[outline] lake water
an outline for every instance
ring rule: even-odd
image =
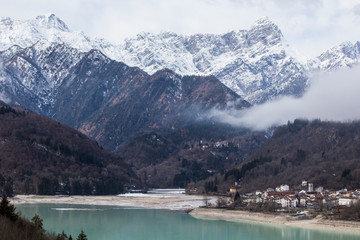
[[[71,234],[75,239],[82,229],[90,240],[191,240],[280,240],[284,239],[299,240],[359,240],[360,236],[348,234],[297,228],[287,226],[263,224],[242,223],[238,223],[219,220],[203,220],[197,219],[188,214],[165,210],[143,209],[105,206],[72,205],[65,204],[21,204],[16,206],[17,210],[22,212],[22,216],[31,219],[36,212],[44,221],[44,228],[49,231],[60,233],[63,229],[68,235]]]

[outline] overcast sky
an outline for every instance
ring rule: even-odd
[[[0,16],[21,19],[29,19],[45,13],[53,13],[63,20],[73,30],[79,30],[93,37],[103,37],[119,43],[124,38],[133,36],[142,31],[151,32],[170,31],[183,34],[202,33],[224,33],[231,30],[248,29],[259,17],[268,16],[279,26],[288,42],[306,56],[314,56],[331,47],[345,41],[354,42],[360,40],[360,0],[60,0],[0,0]]]

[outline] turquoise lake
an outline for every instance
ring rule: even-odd
[[[21,204],[16,206],[17,210],[21,212],[22,216],[31,219],[36,212],[44,221],[44,228],[48,231],[59,233],[63,230],[69,235],[70,233],[75,239],[82,229],[90,240],[182,240],[281,240],[285,239],[298,240],[360,240],[360,235],[356,235],[297,228],[278,225],[259,224],[231,222],[219,220],[205,220],[197,219],[187,214],[174,211],[104,206],[74,205],[63,204]]]

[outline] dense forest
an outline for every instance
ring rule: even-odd
[[[150,187],[160,188],[179,187],[185,187],[191,182],[196,182],[207,178],[221,172],[234,167],[242,162],[245,158],[267,140],[264,132],[255,132],[242,128],[236,128],[226,124],[215,123],[208,121],[201,121],[172,131],[166,134],[160,134],[154,132],[137,137],[131,142],[116,152],[126,161],[138,175],[141,180]]]
[[[31,113],[21,108],[12,107],[0,102],[0,192],[5,193],[9,196],[20,193],[27,194],[81,194],[85,195],[98,194],[114,194],[123,192],[125,187],[130,184],[140,186],[136,176],[132,171],[121,159],[103,149],[96,143],[83,134],[65,125],[45,117]]]

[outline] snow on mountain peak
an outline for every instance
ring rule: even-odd
[[[70,32],[70,30],[66,24],[59,18],[53,14],[49,13],[50,14],[41,15],[36,17],[36,19],[35,19],[39,26],[40,26],[48,28],[54,28],[62,31],[69,32]]]
[[[5,27],[5,24],[0,24],[0,50],[16,44],[22,47],[28,47],[42,39],[45,39],[50,42],[63,43],[84,52],[97,48],[107,56],[115,60],[121,61],[131,66],[136,66],[151,74],[161,69],[168,68],[182,75],[214,75],[224,84],[253,103],[264,101],[274,95],[280,94],[287,91],[287,86],[285,82],[295,78],[302,78],[303,74],[297,74],[294,69],[299,69],[293,59],[286,54],[285,48],[286,44],[278,27],[267,17],[259,19],[250,30],[242,30],[221,34],[198,34],[187,36],[169,32],[162,32],[158,34],[143,32],[132,38],[128,39],[118,45],[102,39],[90,39],[82,33],[70,31],[64,22],[52,14],[47,14],[28,21],[12,21],[12,28]],[[11,22],[10,18],[4,22]],[[285,71],[283,68],[290,69]]]
[[[277,44],[283,40],[283,36],[281,31],[278,26],[271,21],[268,17],[263,17],[258,20],[251,28],[248,32],[248,41],[249,45],[256,44],[259,42],[261,42],[266,45],[272,45]]]
[[[95,45],[102,41],[96,40],[92,41],[81,32],[72,32],[62,20],[53,14],[45,14],[29,20],[14,20],[10,18],[2,18],[0,22],[0,51],[5,50],[14,45],[18,45],[24,48],[29,47],[39,41],[44,40],[50,42],[61,43],[65,43],[84,52],[96,48]]]
[[[350,66],[355,63],[359,63],[360,57],[360,43],[358,42],[354,45],[350,43],[344,43],[324,53],[314,60],[307,60],[291,48],[284,38],[278,26],[267,17],[260,18],[249,30],[232,31],[224,34],[197,34],[186,36],[170,32],[162,32],[158,34],[145,32],[140,33],[132,38],[125,39],[121,44],[115,44],[103,39],[91,39],[81,32],[71,32],[64,22],[53,14],[46,14],[31,20],[14,20],[10,18],[1,18],[0,23],[0,51],[7,49],[15,45],[22,47],[29,47],[40,41],[46,41],[53,43],[65,44],[82,52],[87,52],[93,49],[97,49],[112,59],[123,62],[128,65],[138,67],[151,74],[159,70],[166,68],[170,69],[181,75],[213,75],[228,87],[242,96],[251,103],[261,103],[279,95],[300,95],[307,84],[307,75],[309,71],[332,69],[343,66]]]
[[[2,17],[0,20],[0,24],[8,27],[11,27],[12,23],[13,25],[13,20],[11,18],[7,17]]]
[[[262,26],[269,25],[275,25],[273,21],[267,16],[264,16],[262,17],[257,20],[256,21],[254,25],[254,26],[259,25],[264,25]]]
[[[316,58],[312,60],[310,60],[308,64],[308,68],[313,71],[330,71],[338,69],[344,67],[350,67],[360,63],[360,45],[359,41],[354,44],[350,42],[344,42],[326,51]]]

